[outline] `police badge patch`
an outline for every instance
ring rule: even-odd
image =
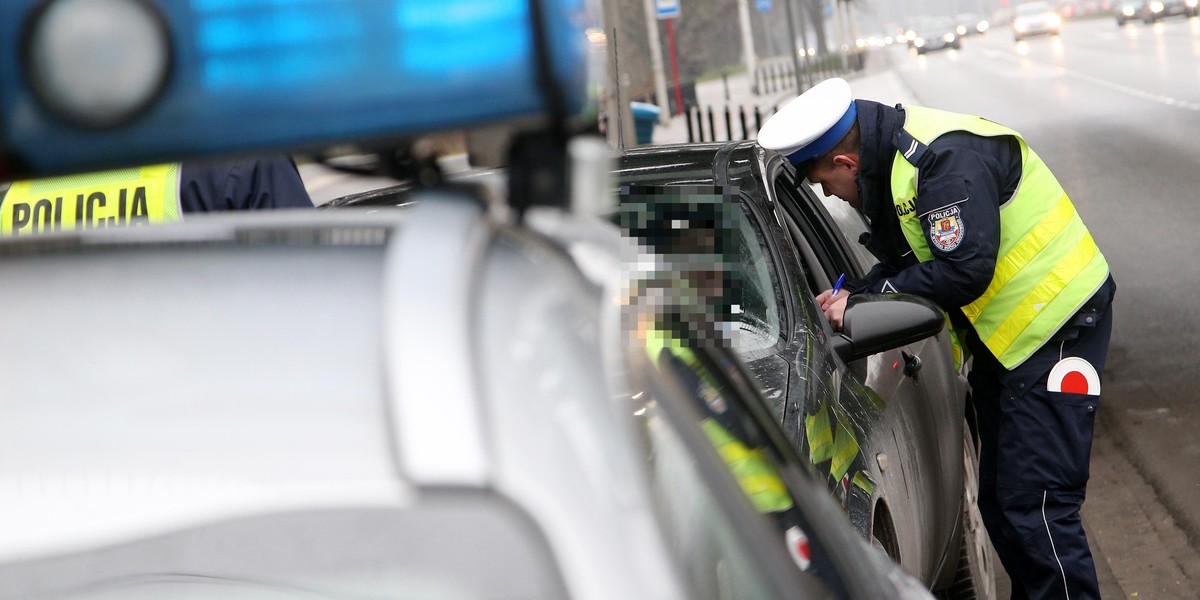
[[[958,206],[952,206],[946,209],[930,213],[928,217],[930,225],[930,239],[934,246],[943,252],[950,252],[958,247],[964,237],[964,224],[960,216],[960,212]]]

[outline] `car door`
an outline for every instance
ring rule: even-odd
[[[837,359],[814,361],[814,375],[834,378],[843,408],[862,407],[862,416],[872,424],[860,440],[866,460],[866,474],[879,483],[880,491],[870,509],[870,528],[874,537],[892,556],[931,585],[945,562],[955,563],[949,553],[961,502],[963,397],[961,384],[955,371],[947,333],[844,365]],[[802,302],[813,305],[816,291],[827,289],[842,272],[850,279],[864,275],[872,259],[848,238],[806,183],[797,182],[793,167],[779,156],[763,156],[765,186],[789,231],[805,269],[807,293],[800,294]],[[817,321],[828,327],[822,315]]]
[[[720,488],[716,480],[737,481],[748,498],[763,493],[774,496],[769,505],[754,503],[772,532],[759,537],[759,554],[784,546],[803,573],[800,581],[823,584],[819,589],[840,598],[930,598],[918,582],[870,548],[847,527],[834,504],[813,479],[758,394],[752,374],[730,348],[695,340],[712,340],[711,334],[693,332],[679,340],[683,352],[662,351],[650,362],[659,377],[658,384],[648,386],[649,394],[636,393],[634,407],[656,464],[656,485],[669,478],[674,489],[690,473],[695,480],[686,496],[703,495],[703,488]],[[680,445],[691,437],[691,447],[685,452],[667,453],[667,434],[673,429]],[[708,577],[728,570],[705,565],[688,571]],[[722,460],[703,460],[713,449],[715,445]],[[682,555],[697,559],[700,554],[690,547]],[[673,514],[686,501],[669,502]],[[720,524],[722,519],[708,517],[704,521]],[[680,492],[661,494],[678,499]],[[712,479],[705,485],[699,485],[699,479]],[[747,585],[756,586],[759,582],[745,581]]]

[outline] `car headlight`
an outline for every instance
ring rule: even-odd
[[[1200,0],[1186,0],[1185,5],[1189,7],[1190,8],[1194,8],[1200,5]]]
[[[967,32],[967,28],[963,25],[959,25],[956,27],[956,31],[958,35],[966,35]]]
[[[1056,28],[1061,25],[1061,18],[1057,15],[1052,15],[1048,20],[1050,26]]]
[[[982,21],[975,27],[979,33],[984,33],[989,29],[990,25],[987,21]]]
[[[1026,31],[1027,27],[1026,23],[1022,22],[1014,22],[1014,28],[1018,33],[1022,33]]]
[[[1124,6],[1122,9],[1122,14],[1127,17],[1132,17],[1135,13],[1134,7],[1128,6]]]
[[[1157,2],[1151,2],[1150,5],[1151,11],[1155,13],[1161,13],[1164,9],[1164,3],[1155,1]]]
[[[916,37],[913,41],[914,46],[918,47],[924,47],[926,43],[925,39],[920,37]]]
[[[955,41],[956,37],[954,33],[948,33],[943,36],[943,40],[947,43],[952,43]]]

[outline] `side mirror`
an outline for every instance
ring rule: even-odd
[[[846,363],[880,352],[895,348],[936,335],[946,325],[943,311],[930,301],[920,297],[904,294],[857,294],[849,298],[843,321],[843,331],[835,336],[831,341],[834,352]]]

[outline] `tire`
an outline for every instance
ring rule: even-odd
[[[978,459],[976,447],[968,425],[964,424],[963,463],[964,467],[962,515],[963,529],[961,538],[958,567],[955,580],[943,596],[947,600],[995,600],[997,596],[995,584],[997,557],[985,529],[976,502],[978,486],[977,478],[978,468]]]

